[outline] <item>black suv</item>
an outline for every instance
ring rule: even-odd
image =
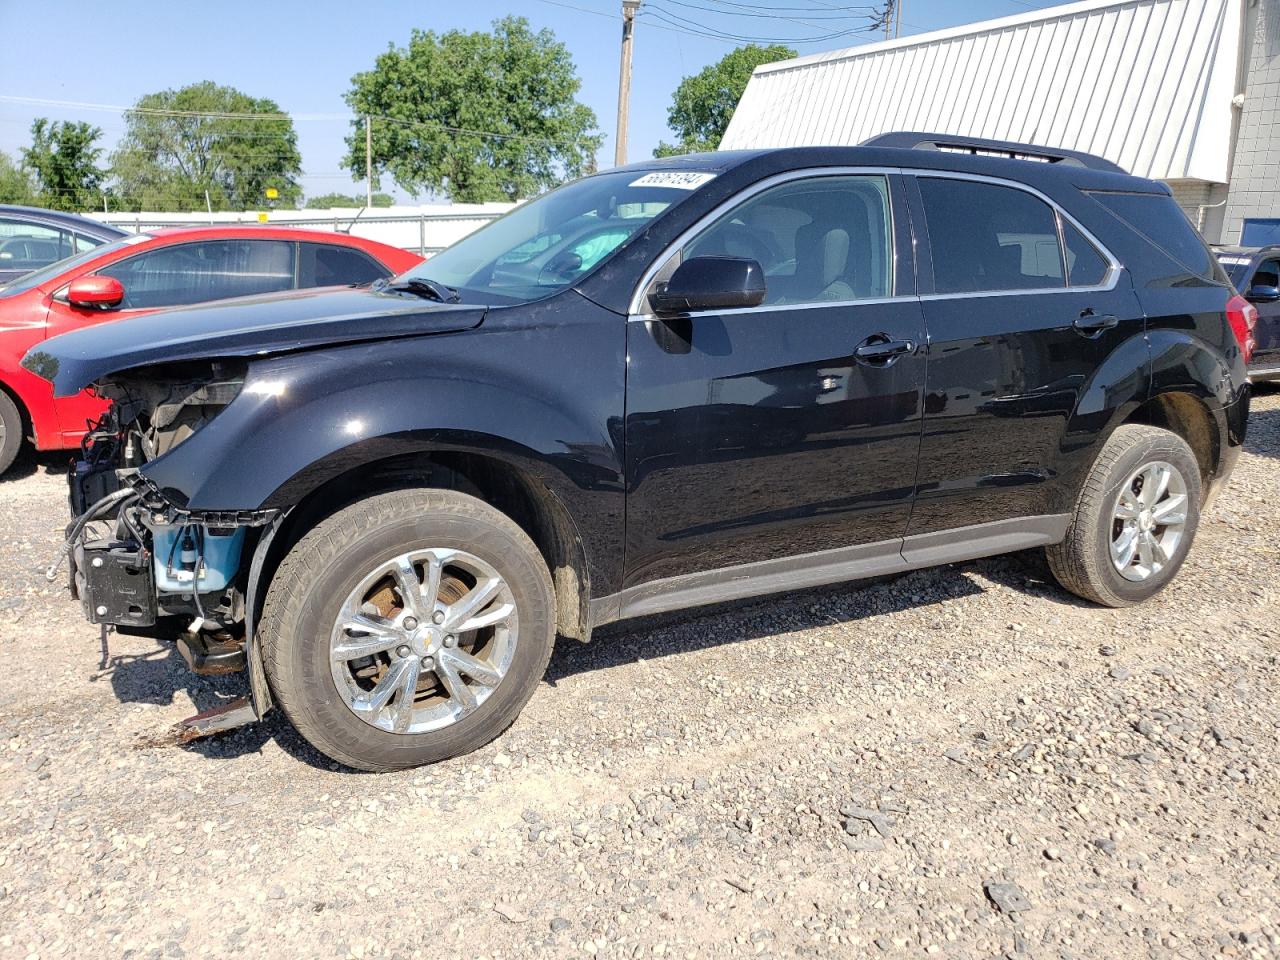
[[[482,745],[508,727],[538,685],[557,634],[586,641],[596,626],[628,617],[1044,546],[1066,589],[1116,607],[1147,599],[1170,581],[1188,553],[1202,510],[1223,487],[1241,449],[1248,409],[1246,366],[1253,314],[1162,184],[1132,177],[1100,158],[999,142],[894,133],[861,146],[717,153],[647,162],[587,177],[529,202],[399,278],[359,290],[290,293],[102,325],[48,341],[24,360],[65,395],[90,384],[115,402],[71,472],[71,585],[91,621],[175,639],[195,669],[248,671],[251,697],[228,713],[189,720],[202,732],[261,715],[275,703],[317,749],[350,766],[382,771],[452,757]]]
[[[1248,247],[1222,245],[1214,248],[1217,259],[1236,287],[1257,308],[1258,316],[1255,334],[1256,345],[1248,370],[1250,378],[1255,381],[1280,379],[1280,245]]]

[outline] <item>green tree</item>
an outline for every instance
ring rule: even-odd
[[[676,143],[661,142],[654,152],[657,157],[716,150],[755,68],[759,65],[796,57],[796,51],[782,45],[759,46],[752,44],[737,48],[696,74],[683,79],[676,89],[668,115],[668,125],[678,138]]]
[[[105,174],[97,165],[102,149],[93,145],[103,133],[100,129],[84,122],[55,122],[38,117],[31,125],[31,146],[22,150],[23,165],[34,174],[37,188],[35,201],[52,209],[72,211],[97,207]]]
[[[365,207],[366,195],[343,194],[334,192],[308,198],[305,204],[305,209],[326,209],[334,207]],[[390,207],[395,202],[390,194],[375,192],[372,197],[372,207]]]
[[[264,206],[268,187],[278,190],[280,206],[292,206],[300,200],[301,161],[292,119],[271,99],[253,97],[231,87],[205,82],[145,95],[125,114],[126,132],[110,161],[121,203],[132,209],[205,209],[207,199],[214,209],[252,209]]]
[[[36,200],[36,188],[30,173],[13,160],[9,155],[0,151],[0,203],[17,204],[30,204]]]
[[[494,22],[492,32],[412,32],[407,48],[390,47],[376,59],[373,69],[354,75],[346,100],[358,116],[347,140],[348,154],[343,163],[359,179],[365,172],[364,114],[372,116],[372,157],[375,174],[389,173],[409,193],[428,191],[446,195],[457,203],[522,199],[590,169],[601,140],[594,112],[575,98],[582,86],[568,49],[547,30],[534,32],[525,18],[507,17]]]

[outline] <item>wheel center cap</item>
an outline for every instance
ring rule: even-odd
[[[433,655],[441,645],[441,633],[432,626],[427,625],[418,628],[410,637],[410,641],[417,656],[424,656]]]
[[[1139,517],[1139,526],[1142,531],[1148,532],[1154,529],[1155,525],[1154,519],[1150,511],[1143,511]]]

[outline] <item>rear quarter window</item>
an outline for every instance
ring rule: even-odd
[[[1219,281],[1223,278],[1209,248],[1171,196],[1163,194],[1095,192],[1091,196],[1129,226],[1188,270],[1206,280]]]

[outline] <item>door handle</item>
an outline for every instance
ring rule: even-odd
[[[860,363],[875,365],[887,365],[900,356],[914,352],[916,345],[914,341],[909,339],[891,339],[885,334],[877,334],[869,337],[855,348],[854,357]]]
[[[1118,318],[1112,315],[1103,315],[1095,314],[1091,309],[1087,309],[1071,324],[1075,330],[1087,336],[1096,335],[1117,326],[1119,322]]]

